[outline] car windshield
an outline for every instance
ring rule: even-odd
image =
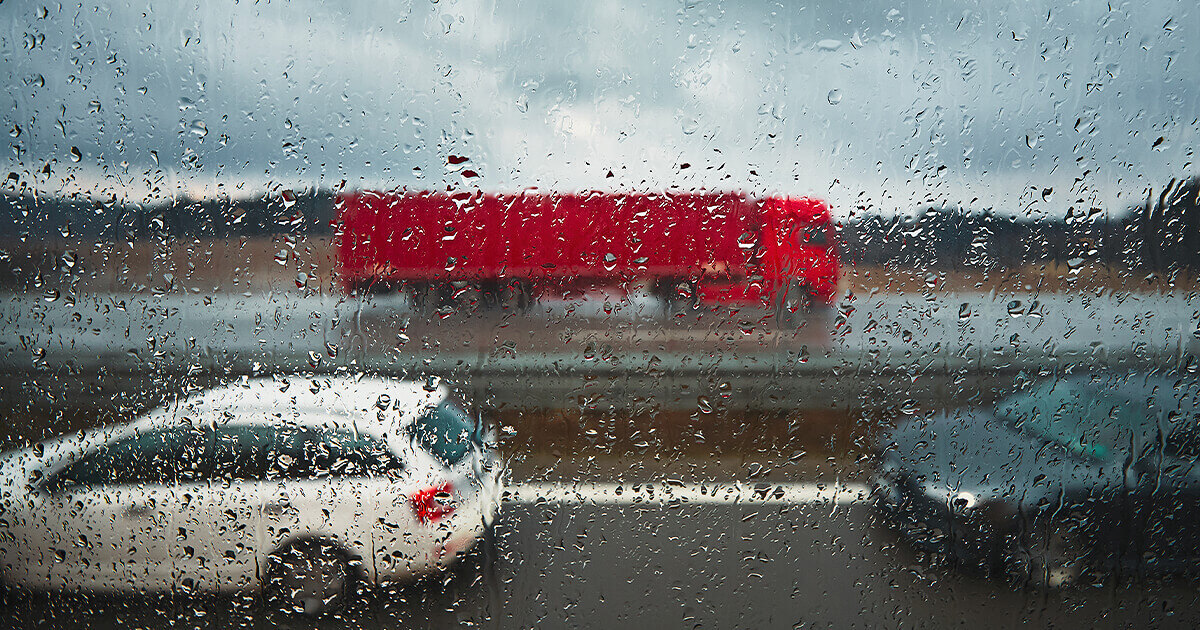
[[[462,407],[455,403],[446,401],[427,409],[411,426],[412,435],[420,446],[446,464],[453,465],[462,460],[469,451],[473,443],[478,444],[479,438],[472,418]]]
[[[1018,429],[1061,445],[1076,455],[1098,460],[1108,460],[1117,453],[1130,451],[1142,422],[1130,399],[1067,380],[1058,380],[1041,384],[1024,393],[1010,397],[997,405],[996,415],[1010,422]]]

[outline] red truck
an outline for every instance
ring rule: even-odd
[[[755,200],[738,193],[598,193],[561,194],[532,191],[511,194],[361,191],[339,194],[336,203],[341,223],[338,262],[341,281],[348,292],[405,290],[417,304],[444,303],[467,295],[478,297],[480,302],[525,308],[542,292],[619,285],[646,280],[654,292],[676,308],[708,301],[773,306],[783,320],[815,303],[831,304],[835,296],[839,267],[834,229],[827,204],[812,198],[767,197]]]

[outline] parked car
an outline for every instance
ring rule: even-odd
[[[1003,573],[1018,581],[1040,587],[1054,588],[1097,579],[1113,572],[1171,571],[1193,567],[1200,558],[1200,392],[1197,379],[1131,373],[1063,377],[1045,380],[1003,400],[992,409],[975,409],[905,423],[883,437],[873,487],[878,507],[885,520],[918,547],[946,554],[961,563]]]
[[[342,377],[280,377],[243,380],[171,402],[130,423],[64,436],[0,458],[0,570],[8,584],[37,588],[101,591],[159,591],[173,589],[232,591],[264,588],[268,597],[290,609],[313,614],[343,604],[359,579],[372,584],[436,571],[473,546],[498,513],[500,467],[487,446],[489,435],[452,397],[446,386],[387,379]]]

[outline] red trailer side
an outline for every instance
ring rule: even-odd
[[[401,192],[397,193],[354,192],[338,196],[342,227],[338,266],[347,289],[403,285],[412,290],[451,283],[522,287],[528,291],[536,285],[594,282],[616,283],[649,277],[666,297],[691,295],[696,299],[771,303],[787,292],[802,292],[829,303],[836,288],[838,261],[828,207],[818,200],[784,198],[748,199],[738,193],[638,194],[547,194],[530,192],[511,194]]]

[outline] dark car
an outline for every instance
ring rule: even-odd
[[[916,547],[945,554],[958,563],[1004,574],[1032,586],[1055,588],[1116,573],[1170,572],[1195,567],[1200,559],[1200,388],[1195,378],[1131,373],[1059,377],[1039,382],[987,409],[967,410],[915,420],[898,427],[881,438],[873,489],[880,515]]]

